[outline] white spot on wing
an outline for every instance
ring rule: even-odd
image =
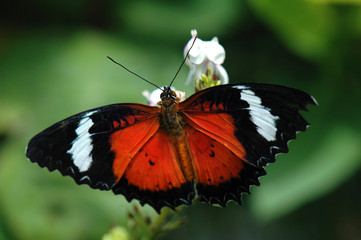
[[[88,118],[95,112],[89,112],[82,117],[84,118],[80,121],[78,126],[76,130],[77,138],[72,142],[72,146],[67,152],[72,155],[72,158],[74,162],[74,165],[78,168],[80,172],[84,172],[88,170],[91,165],[92,161],[92,158],[91,153],[93,148],[91,140],[91,135],[89,134],[89,130],[93,125],[94,124],[91,118]]]
[[[271,114],[270,109],[262,105],[261,99],[251,90],[243,86],[235,86],[236,89],[242,89],[240,94],[240,98],[245,101],[250,105],[248,109],[249,109],[252,122],[256,125],[258,133],[263,136],[266,140],[271,141],[276,140],[276,132],[277,134],[276,121],[280,118]]]

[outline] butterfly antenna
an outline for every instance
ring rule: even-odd
[[[164,90],[160,88],[160,87],[153,83],[141,76],[127,68],[123,65],[117,62],[110,57],[108,56],[106,57],[116,64],[120,66],[127,71],[132,74],[143,80],[148,83],[163,91]]]
[[[191,46],[187,52],[185,57],[182,62],[179,68],[171,82],[169,86],[170,87],[174,81],[180,71],[186,60],[189,54],[189,53],[193,46],[197,38],[197,34],[194,38],[194,39]]]

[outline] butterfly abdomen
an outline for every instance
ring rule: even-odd
[[[184,175],[187,181],[192,181],[195,177],[193,165],[190,150],[185,134],[184,130],[182,136],[174,136],[172,137],[173,143],[176,149],[179,164]]]

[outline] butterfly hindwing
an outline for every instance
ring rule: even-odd
[[[200,202],[201,201],[218,204],[224,207],[229,200],[233,200],[240,203],[241,192],[248,192],[250,184],[259,185],[258,177],[264,174],[264,170],[261,168],[255,167],[244,160],[238,156],[229,148],[224,145],[228,141],[216,140],[210,135],[205,133],[200,129],[196,130],[193,126],[188,126],[187,131],[186,129],[190,148],[192,152],[196,174],[196,187]],[[244,154],[242,146],[242,153]]]
[[[170,140],[169,135],[164,129],[158,129],[158,131],[142,145],[127,167],[123,175],[118,184],[114,187],[113,192],[125,195],[129,201],[134,198],[140,200],[141,204],[147,203],[152,206],[158,213],[162,207],[167,206],[173,208],[181,204],[190,204],[195,194],[192,181],[187,181],[184,176],[178,163],[176,151],[174,145]]]
[[[304,92],[294,89],[275,85],[263,84],[244,84],[240,85],[226,85],[210,88],[195,94],[180,104],[180,109],[188,124],[186,129],[196,171],[196,186],[200,201],[215,203],[225,206],[228,200],[234,200],[240,204],[240,196],[242,192],[249,192],[249,185],[259,185],[258,178],[266,173],[262,166],[274,161],[277,153],[288,151],[287,142],[295,137],[296,131],[304,131],[308,124],[300,114],[298,110],[306,110],[307,104],[316,104],[313,98]]]

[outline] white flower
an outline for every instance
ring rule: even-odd
[[[192,48],[189,53],[186,63],[190,68],[190,71],[185,84],[189,84],[201,78],[201,75],[206,73],[206,69],[209,67],[211,70],[211,72],[217,76],[217,80],[221,80],[221,84],[228,84],[229,80],[227,72],[221,64],[225,61],[225,51],[223,47],[219,43],[217,37],[215,37],[210,41],[204,41],[198,38],[196,39]],[[184,56],[185,56],[192,44],[197,34],[196,30],[191,30],[192,37],[187,44],[184,49]]]
[[[161,89],[157,89],[151,92],[151,93],[147,90],[142,91],[142,95],[147,99],[148,103],[148,105],[153,106],[155,106],[161,101],[160,96],[162,92],[162,90]],[[172,90],[175,91],[176,95],[178,100],[181,101],[185,100],[185,92],[182,92],[178,90],[175,90],[175,88],[171,87]],[[163,86],[162,89],[164,88]]]

